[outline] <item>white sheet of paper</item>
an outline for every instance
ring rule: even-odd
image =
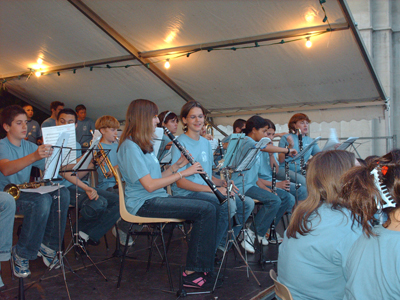
[[[154,153],[158,158],[158,155],[160,148],[161,143],[163,138],[164,132],[163,128],[159,127],[157,127],[155,131],[156,138],[155,138],[153,146]]]
[[[43,179],[48,180],[59,177],[58,176],[59,170],[61,165],[65,158],[71,151],[71,149],[63,149],[60,147],[66,147],[67,144],[70,136],[70,132],[61,132],[55,146],[56,146],[53,150],[52,156],[46,159],[45,170]],[[61,155],[61,159],[60,156],[60,151],[62,150]]]
[[[58,189],[58,185],[54,185],[56,186],[41,186],[38,188],[26,189],[22,189],[19,191],[23,192],[34,193],[44,194],[53,192],[57,190]],[[60,188],[64,187],[64,185],[60,185]]]
[[[338,140],[335,128],[330,128],[330,136],[323,149],[321,150],[323,151],[334,150],[335,144],[336,146],[339,142],[339,140]]]
[[[62,132],[66,132],[69,133],[68,145],[67,143],[66,147],[73,149],[77,148],[76,147],[76,141],[75,124],[68,124],[66,125],[54,126],[50,127],[46,127],[42,128],[43,144],[49,144],[53,146],[55,146],[58,140],[59,136]],[[69,161],[64,163],[76,163],[76,151],[70,151],[70,155],[68,160]],[[63,160],[64,162],[64,158],[63,156]]]

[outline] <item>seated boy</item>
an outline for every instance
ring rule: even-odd
[[[16,201],[16,213],[24,215],[22,230],[17,244],[12,250],[13,271],[16,277],[26,277],[30,275],[29,264],[29,260],[34,260],[38,256],[42,256],[44,263],[52,269],[58,262],[56,255],[59,243],[59,232],[64,233],[69,203],[69,191],[65,188],[60,188],[61,221],[61,227],[59,230],[58,197],[58,191],[45,194],[21,192],[20,196]],[[33,165],[43,170],[45,165],[45,158],[50,156],[52,152],[51,145],[44,145],[38,146],[25,140],[27,129],[27,116],[24,110],[20,106],[14,105],[3,109],[0,116],[1,120],[1,130],[5,131],[7,136],[0,141],[0,191],[8,184],[22,184],[29,181],[30,173]]]
[[[78,224],[81,238],[88,242],[88,244],[95,245],[99,245],[99,239],[111,229],[120,217],[119,210],[119,198],[117,194],[108,192],[103,190],[90,187],[79,179],[86,175],[88,172],[79,172],[77,176],[73,176],[71,172],[60,172],[65,179],[63,183],[70,192],[71,205],[76,205],[76,184],[78,187],[78,201],[81,218],[79,218]],[[71,109],[66,108],[60,111],[57,118],[57,126],[69,124],[77,124],[77,114]],[[81,154],[81,152],[77,150],[78,161]],[[81,148],[77,142],[77,149]],[[93,167],[93,165],[89,165],[89,169]],[[68,169],[72,168],[69,164]]]
[[[95,124],[93,120],[89,118],[86,117],[86,108],[83,104],[79,104],[81,105],[76,106],[75,110],[78,118],[76,130],[76,137],[77,141],[81,146],[84,151],[89,147],[90,142],[92,139],[91,131],[95,131]]]

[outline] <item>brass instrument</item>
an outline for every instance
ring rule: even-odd
[[[212,136],[213,138],[214,136],[214,129],[212,125],[208,123],[206,125],[206,134],[208,134]]]
[[[18,200],[20,196],[21,189],[37,188],[41,186],[41,183],[37,182],[29,182],[31,183],[15,184],[8,184],[5,186],[3,191],[9,194],[16,200]]]

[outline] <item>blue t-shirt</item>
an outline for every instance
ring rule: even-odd
[[[261,156],[259,172],[258,174],[259,178],[269,181],[272,181],[272,170],[270,162],[270,158],[269,154],[271,154],[266,152],[261,152],[260,156]],[[275,153],[273,154],[276,161],[278,162],[278,153]],[[279,182],[278,179],[277,182]]]
[[[107,188],[115,186],[116,182],[115,177],[110,177],[106,179],[103,174],[103,173],[100,168],[100,167],[97,168],[98,178],[98,184],[97,188],[104,190],[108,189]],[[102,146],[104,150],[110,150],[107,155],[107,157],[113,166],[114,166],[118,165],[117,152],[118,144],[116,143],[109,144],[101,143]],[[104,166],[106,172],[110,171],[106,164]]]
[[[294,299],[327,299],[331,300],[338,299],[343,299],[345,284],[344,270],[347,262],[350,249],[356,240],[362,233],[361,227],[356,225],[352,229],[352,222],[349,210],[343,208],[343,212],[336,210],[332,210],[330,205],[326,204],[322,204],[318,210],[319,216],[314,212],[310,217],[309,223],[313,231],[304,236],[297,234],[296,238],[287,238],[285,231],[283,244],[279,247],[278,268],[278,281],[287,286],[291,293]]]
[[[117,154],[119,169],[126,182],[125,191],[125,197],[126,207],[129,213],[136,214],[145,201],[157,197],[169,197],[165,189],[161,188],[150,193],[142,185],[139,180],[150,173],[151,179],[157,179],[162,177],[159,162],[153,152],[145,154],[143,152],[138,145],[131,140],[127,139],[121,144]]]
[[[260,156],[261,153],[259,152],[249,170],[241,172],[244,176],[245,185],[244,187],[244,191],[247,192],[247,190],[254,186],[257,186],[258,175],[261,161]],[[242,140],[241,147],[237,149],[235,158],[234,159],[233,165],[238,166],[243,160],[248,153],[249,150],[255,147],[256,143],[251,137],[247,136]],[[232,173],[232,179],[238,188],[241,194],[243,190],[243,179],[239,172]]]
[[[181,134],[177,139],[182,145],[192,156],[194,160],[202,165],[203,169],[208,175],[210,179],[212,175],[213,155],[210,144],[208,140],[200,136],[200,139],[197,141],[191,138],[185,134]],[[172,190],[175,196],[185,196],[193,192],[188,190],[178,188],[175,182],[172,186]],[[194,174],[185,178],[197,184],[203,185],[207,185],[203,178],[198,174]],[[172,160],[171,165],[178,161],[181,155],[181,153],[174,145],[172,149]],[[188,168],[192,165],[189,163],[184,167],[179,170],[180,171]]]
[[[289,134],[281,137],[280,141],[278,146],[284,148],[289,144],[286,138],[290,135],[292,138],[294,143],[294,147],[293,148],[300,152],[299,146],[298,135],[294,134]],[[319,144],[315,144],[305,155],[304,158],[305,163],[308,161],[311,156],[316,154],[321,151],[318,145]],[[296,166],[293,162],[289,164],[289,169],[295,172],[297,168],[297,173],[301,173],[300,166],[300,158],[296,160]],[[308,136],[304,136],[302,137],[303,145],[303,149],[309,145],[313,140],[313,139]],[[284,167],[284,163],[280,163],[280,167]]]
[[[343,299],[347,300],[354,299],[383,299],[387,300],[391,299],[395,300],[400,299],[400,256],[398,250],[400,247],[400,232],[386,229],[380,225],[373,229],[377,235],[369,238],[363,235],[354,243],[349,253],[345,271],[345,276],[347,281],[345,289],[345,294]]]
[[[37,139],[41,137],[42,136],[41,132],[41,128],[38,123],[38,122],[32,119],[27,121],[27,135],[28,141],[29,141],[35,144],[37,143]]]
[[[6,137],[0,140],[0,160],[7,159],[11,161],[19,159],[28,155],[36,151],[38,147],[37,145],[32,143],[25,140],[21,140],[21,144],[19,147],[14,145]],[[44,171],[45,163],[45,159],[41,159],[26,167],[18,172],[8,176],[4,176],[2,172],[0,172],[0,190],[3,191],[4,187],[8,184],[22,184],[28,181],[29,183],[32,166],[34,166]]]
[[[43,122],[41,126],[42,128],[47,127],[57,126],[56,125],[56,120],[50,117],[51,118],[49,118],[44,121]]]
[[[79,144],[84,148],[88,148],[90,146],[90,142],[92,139],[91,129],[94,133],[95,128],[95,124],[93,120],[89,118],[86,118],[82,121],[78,120],[76,130],[76,139]]]

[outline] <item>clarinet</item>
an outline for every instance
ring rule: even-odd
[[[272,174],[272,182],[271,189],[274,194],[276,194],[276,167],[277,166],[273,165]]]
[[[221,140],[218,140],[220,151],[221,159],[223,159],[224,155],[224,151],[223,146]]]
[[[165,127],[164,126],[164,130],[167,135],[178,149],[184,156],[189,162],[192,165],[196,163],[196,161],[192,158],[190,154],[182,145],[172,133]],[[210,179],[207,174],[199,174],[211,189],[214,193],[218,199],[221,205],[227,201],[227,197],[222,194],[217,188],[215,184]]]
[[[306,171],[304,157],[303,155],[300,159],[300,166],[301,174],[304,176],[306,176]],[[300,153],[303,149],[303,147],[302,134],[300,129],[296,129],[297,132],[298,130],[298,135],[299,147]]]

